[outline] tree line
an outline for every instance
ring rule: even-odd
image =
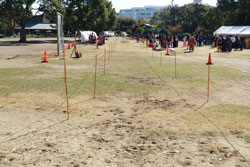
[[[9,35],[14,35],[14,29],[18,24],[21,28],[20,33],[20,42],[26,42],[26,36],[25,25],[34,15],[34,10],[38,14],[42,13],[52,22],[56,22],[56,16],[57,12],[63,14],[64,18],[64,31],[70,31],[72,32],[80,30],[91,30],[95,31],[99,33],[105,30],[114,30],[116,27],[118,18],[114,9],[111,2],[107,0],[0,0],[0,30],[5,29]],[[35,9],[34,6],[39,6]]]
[[[242,26],[250,24],[250,0],[217,0],[217,6],[213,6],[201,4],[192,3],[181,6],[176,5],[172,7],[171,6],[167,7],[162,10],[156,12],[151,20],[140,19],[138,20],[134,20],[130,18],[119,18],[119,27],[121,31],[126,31],[131,34],[139,33],[143,32],[145,34],[151,31],[151,32],[159,30],[163,33],[170,35],[171,34],[176,34],[180,35],[197,33],[198,34],[207,34],[212,35],[213,32],[221,26]],[[143,29],[142,25],[147,23],[154,25],[154,28],[150,29]]]
[[[142,33],[146,34],[155,31],[159,31],[166,34],[173,34],[182,35],[188,33],[212,34],[218,27],[225,25],[250,25],[250,0],[217,0],[217,6],[212,6],[192,3],[182,6],[167,7],[160,11],[156,12],[151,20],[143,18],[134,21],[132,18],[121,18],[118,20],[115,9],[114,9],[111,1],[107,0],[0,0],[0,35],[2,30],[6,30],[9,35],[13,35],[15,26],[20,25],[21,29],[21,37],[20,41],[25,42],[26,40],[26,36],[24,28],[26,23],[34,16],[34,11],[37,13],[44,13],[51,22],[56,22],[56,13],[59,12],[64,15],[64,31],[74,32],[78,30],[92,30],[98,33],[107,30],[116,30],[117,32],[124,31],[130,33],[128,34]],[[148,23],[154,25],[154,28],[145,28],[141,26]],[[39,7],[34,9],[34,4]]]

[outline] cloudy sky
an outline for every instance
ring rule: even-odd
[[[112,1],[114,7],[115,7],[117,12],[121,11],[120,10],[120,9],[124,9],[134,7],[142,7],[146,5],[162,6],[166,6],[171,4],[171,0],[109,0]],[[178,4],[180,6],[184,4],[191,3],[194,1],[192,0],[174,0],[174,4]],[[217,0],[203,0],[203,3],[215,6],[217,2]]]

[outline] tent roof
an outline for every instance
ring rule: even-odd
[[[214,35],[230,35],[245,36],[250,36],[250,26],[223,26],[221,27],[214,32]]]
[[[241,32],[241,35],[249,35],[250,33],[250,26],[247,26],[243,32]]]
[[[30,30],[56,30],[56,24],[54,23],[29,23],[25,25],[25,29]],[[19,26],[15,29],[20,29],[20,26]]]

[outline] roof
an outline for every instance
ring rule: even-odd
[[[26,23],[25,29],[28,30],[56,30],[56,23],[28,23],[27,25]],[[14,29],[20,29],[20,26],[19,26]]]
[[[222,26],[213,33],[215,35],[230,35],[245,36],[250,36],[250,26]]]

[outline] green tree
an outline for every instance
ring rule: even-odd
[[[144,29],[142,27],[138,27],[135,32],[135,33],[142,34],[144,33]]]
[[[57,16],[57,12],[61,13],[63,16],[65,13],[65,9],[62,4],[60,0],[39,0],[39,7],[38,9],[39,11],[44,13],[46,17],[47,18],[51,21],[56,22],[57,17],[55,16]]]
[[[220,9],[220,15],[223,21],[223,25],[249,25],[250,19],[250,1],[248,0],[218,0],[217,3],[217,7],[219,11]]]
[[[137,18],[136,22],[141,25],[144,24],[149,24],[151,22],[149,20],[143,17],[142,17],[138,19]]]
[[[0,37],[3,33],[3,35],[6,35],[6,33],[8,30],[8,28],[6,24],[0,21]]]
[[[5,24],[1,27],[5,27],[3,26],[6,25],[7,25],[8,29],[8,33],[9,35],[13,35],[14,33],[14,29],[16,25],[16,23],[12,15],[13,15],[12,11],[9,10],[11,3],[0,1],[0,21],[3,23],[1,24]]]
[[[241,24],[242,25],[249,25],[250,23],[250,1],[248,0],[239,0],[239,6],[237,10],[238,10],[238,19],[237,19]]]
[[[211,34],[222,25],[222,20],[218,19],[218,17],[220,14],[220,13],[219,9],[215,7],[211,7],[206,13],[203,18],[201,24],[202,30],[203,28],[204,33],[209,34]]]
[[[192,3],[192,4],[185,5],[180,8],[181,14],[181,21],[183,32],[194,33],[199,26],[201,26],[203,21],[204,17],[208,11],[211,7],[206,5],[196,4]]]
[[[26,42],[26,35],[25,24],[33,17],[33,13],[32,12],[34,3],[38,3],[40,5],[39,10],[43,12],[51,18],[55,18],[55,14],[57,10],[58,11],[62,12],[62,11],[58,9],[62,9],[60,0],[2,0],[1,2],[0,0],[0,5],[1,15],[6,16],[11,16],[13,20],[4,20],[4,21],[7,25],[11,23],[14,24],[16,23],[20,25],[20,42]]]
[[[119,26],[117,28],[121,31],[128,32],[129,29],[130,31],[132,27],[135,23],[135,22],[132,18],[128,17],[122,17],[118,19]]]
[[[20,42],[26,42],[26,38],[25,25],[32,17],[33,16],[32,11],[32,6],[35,2],[37,0],[4,0],[6,1],[2,1],[0,5],[1,7],[1,12],[4,12],[4,15],[11,15],[16,23],[20,25],[21,28],[20,33]]]
[[[117,18],[115,10],[112,6],[111,2],[107,0],[90,0],[86,1],[78,0],[72,0],[70,1],[64,1],[64,4],[66,8],[66,15],[64,19],[65,24],[64,29],[67,30],[73,31],[80,30],[91,30],[95,31],[99,33],[105,30],[114,30],[117,24],[117,22],[118,18]]]

